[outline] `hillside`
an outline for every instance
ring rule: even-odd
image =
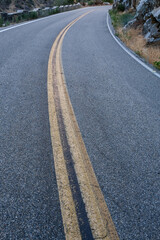
[[[63,2],[67,2],[66,3],[69,1],[63,0],[0,0],[0,11],[7,12],[13,12],[19,9],[23,9],[28,10],[39,7],[47,7],[52,6],[58,3],[63,4]],[[73,2],[72,0],[69,2]]]
[[[116,31],[116,35],[133,51],[140,57],[145,59],[146,62],[153,64],[156,68],[160,70],[160,0],[114,0],[113,8],[110,12],[111,20],[112,18],[112,23]]]

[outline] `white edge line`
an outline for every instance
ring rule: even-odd
[[[56,14],[53,15],[44,17],[34,20],[28,21],[24,23],[18,25],[14,25],[16,26],[5,28],[7,29],[0,30],[0,33],[8,31],[19,27],[33,23],[44,20],[50,18],[55,17],[58,15]],[[60,13],[57,14],[66,14],[64,13],[72,11],[71,9],[70,11],[67,11]],[[83,9],[81,8],[79,9],[75,9],[73,10],[78,10]]]
[[[125,52],[127,53],[135,60],[145,68],[153,74],[159,78],[160,78],[160,74],[158,73],[154,70],[148,66],[143,62],[135,56],[128,50],[127,49],[127,48],[123,46],[120,42],[115,36],[112,31],[109,24],[109,14],[107,11],[107,25],[110,33],[114,39]]]
[[[30,21],[17,25],[16,25],[12,27],[10,27],[6,29],[0,30],[0,33],[14,29],[22,26],[37,22],[48,18],[55,17],[55,15],[50,16],[45,17],[35,20]]]

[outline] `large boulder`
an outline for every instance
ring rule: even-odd
[[[155,9],[151,12],[151,14],[160,24],[160,7]]]
[[[144,35],[148,33],[150,31],[152,24],[152,19],[150,18],[148,19],[147,20],[143,26],[143,33]]]
[[[148,44],[149,43],[159,43],[160,41],[160,22],[154,17],[158,15],[153,16],[155,15],[153,14],[156,10],[155,8],[155,11],[151,13],[151,17],[144,23],[143,28],[143,33]],[[158,19],[159,21],[159,18]]]
[[[141,25],[143,29],[143,33],[146,40],[148,44],[155,43],[160,43],[160,0],[139,0],[141,1],[135,0],[114,0],[115,7],[118,7],[119,4],[121,4],[126,8],[124,9],[129,9],[130,7],[134,7],[134,5],[136,6],[138,2],[140,2],[139,3],[136,9],[136,14],[134,18],[125,26],[123,30],[126,31],[127,31],[132,27],[136,28],[137,26]]]
[[[117,8],[119,6],[117,5],[121,5],[120,4],[124,6],[124,10],[125,8],[126,10],[130,8],[131,6],[132,0],[114,0],[113,8]]]
[[[131,1],[129,0],[123,0],[123,3],[125,7],[125,9],[129,9],[131,6]]]
[[[160,5],[160,0],[154,0],[155,2],[155,7],[159,7]]]
[[[148,16],[148,20],[146,15],[145,14],[146,18],[146,21],[143,26],[143,33],[148,44],[149,43],[159,43],[160,41],[160,7],[158,8],[156,8],[149,13]]]
[[[155,3],[153,0],[141,0],[138,6],[137,7],[137,11],[136,16],[135,16],[138,21],[144,21],[144,19],[145,15],[149,13],[154,9]]]

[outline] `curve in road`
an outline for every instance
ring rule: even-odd
[[[108,7],[96,7],[94,12],[77,22],[67,33],[63,42],[62,57],[65,76],[68,90],[76,117],[91,161],[106,202],[119,235],[120,239],[151,239],[158,240],[159,219],[160,211],[159,206],[160,192],[159,180],[160,140],[159,134],[160,94],[159,90],[160,86],[159,78],[149,72],[136,62],[115,43],[106,25],[106,16]],[[5,31],[0,33],[0,53],[1,59],[0,63],[1,127],[0,133],[1,141],[0,157],[1,161],[1,182],[2,186],[1,203],[2,223],[1,239],[65,239],[64,234],[52,153],[48,113],[47,90],[47,74],[48,60],[51,47],[58,34],[65,26],[83,13],[87,12],[88,8],[61,14]]]

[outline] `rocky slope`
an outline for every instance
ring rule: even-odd
[[[136,8],[136,13],[134,19],[128,23],[125,27],[125,31],[126,30],[132,27],[136,27],[141,25],[143,29],[143,33],[146,40],[148,44],[160,44],[160,0],[114,0],[114,8],[116,8],[119,6],[117,5],[122,5],[124,8],[126,10],[130,8]]]
[[[18,10],[21,9],[29,10],[37,7],[44,7],[53,6],[55,1],[56,0],[0,0],[0,11],[7,12],[13,12]]]

